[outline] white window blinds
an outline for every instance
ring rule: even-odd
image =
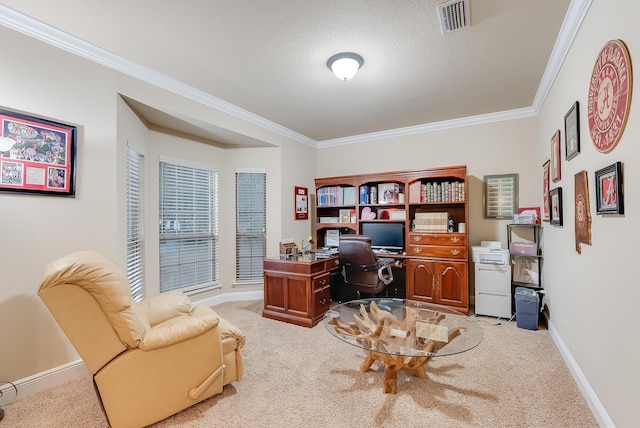
[[[218,229],[217,172],[203,168],[199,168],[161,161],[160,168],[160,292],[176,290],[189,291],[202,289],[217,285],[219,279],[218,258]]]
[[[129,146],[128,151],[127,176],[127,276],[130,284],[133,300],[137,302],[143,299],[145,295],[144,278],[144,266],[143,251],[144,247],[143,220],[144,156]]]
[[[262,172],[236,172],[236,280],[240,282],[260,280],[263,278],[263,261],[266,250],[266,174]]]

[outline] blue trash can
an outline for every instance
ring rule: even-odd
[[[516,315],[517,327],[530,330],[538,330],[538,319],[539,297],[537,291],[524,287],[516,287],[515,293]]]

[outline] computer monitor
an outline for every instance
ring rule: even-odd
[[[371,247],[374,249],[378,249],[392,251],[404,251],[405,235],[405,227],[404,223],[393,223],[373,222],[371,223],[361,223],[361,234],[371,238]]]

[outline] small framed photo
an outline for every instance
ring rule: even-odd
[[[565,125],[565,157],[567,161],[571,159],[580,153],[580,139],[579,116],[579,103],[577,100],[568,112],[564,117]]]
[[[558,129],[554,134],[551,140],[551,179],[554,183],[561,179],[561,160],[560,137],[560,130]]]
[[[45,119],[5,110],[0,110],[0,192],[20,193],[42,195],[75,197],[75,177],[76,145],[77,127],[51,121]]]
[[[560,187],[550,190],[549,194],[551,207],[551,215],[550,224],[557,226],[563,226],[563,210],[562,193],[562,189],[563,188]]]
[[[624,214],[623,183],[622,176],[622,166],[621,162],[617,162],[595,172],[596,198],[596,214],[615,214],[619,215]]]
[[[543,190],[542,194],[543,198],[543,206],[542,221],[550,221],[550,201],[549,197],[550,181],[550,160],[546,160],[543,166],[543,178],[542,180]]]
[[[294,191],[295,205],[295,220],[304,220],[308,219],[308,189],[304,187],[295,187]]]

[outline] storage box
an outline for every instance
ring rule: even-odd
[[[538,252],[537,245],[536,243],[522,242],[511,242],[510,247],[510,252],[513,254],[531,256],[536,256]]]
[[[539,298],[538,293],[534,290],[523,287],[516,287],[515,294],[517,327],[530,330],[538,330],[538,320]]]

